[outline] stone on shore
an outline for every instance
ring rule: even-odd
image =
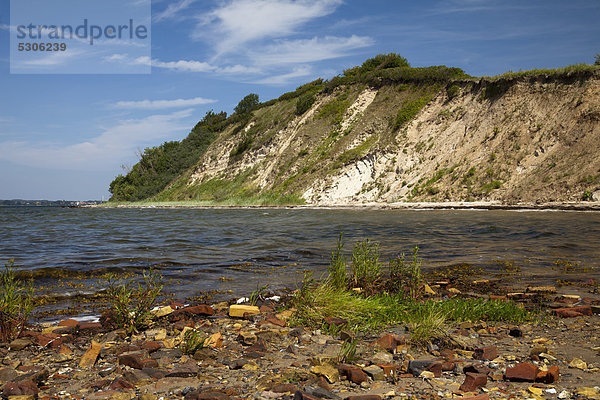
[[[92,340],[89,348],[86,352],[82,357],[79,364],[80,368],[90,368],[94,366],[102,348],[102,344]]]
[[[229,309],[229,316],[232,317],[238,318],[242,318],[246,315],[255,315],[260,314],[260,312],[259,307],[247,305],[242,305],[234,304],[236,305],[231,305]]]

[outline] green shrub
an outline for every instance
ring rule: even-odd
[[[593,195],[591,191],[588,190],[583,193],[582,198],[583,201],[592,201],[593,199]]]
[[[115,274],[109,274],[107,281],[108,286],[107,293],[107,297],[111,308],[114,313],[115,322],[119,327],[124,328],[130,333],[136,332],[141,328],[147,325],[151,314],[150,313],[162,291],[163,286],[162,281],[162,277],[155,269],[151,269],[143,274],[143,285],[135,282],[131,279],[118,278]]]
[[[595,57],[594,65],[599,66],[600,66],[600,54],[596,54]]]
[[[231,158],[235,159],[239,159],[242,155],[245,152],[250,149],[254,141],[254,140],[253,136],[247,133],[245,133],[242,138],[238,143],[236,147],[231,151],[230,156]]]
[[[314,103],[315,103],[316,99],[314,94],[309,92],[299,97],[296,104],[296,115],[301,115],[303,114],[311,108]]]
[[[255,107],[259,105],[259,98],[258,94],[250,93],[242,99],[234,109],[234,114],[245,114],[251,112]]]
[[[7,342],[19,337],[26,324],[30,315],[33,310],[32,300],[33,294],[33,289],[31,285],[27,286],[22,282],[17,279],[14,269],[14,260],[10,260],[4,264],[4,271],[0,273],[0,342]]]
[[[453,99],[459,95],[461,90],[459,86],[457,85],[452,85],[448,87],[446,91],[449,99]]]

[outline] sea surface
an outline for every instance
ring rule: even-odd
[[[346,253],[350,257],[353,244],[366,238],[379,243],[383,261],[407,252],[418,246],[425,270],[461,263],[468,263],[483,270],[489,276],[505,273],[508,265],[518,268],[526,281],[552,285],[557,280],[600,280],[600,212],[450,210],[246,209],[166,209],[154,208],[132,209],[25,207],[0,207],[0,263],[14,258],[20,274],[33,277],[38,293],[83,296],[105,289],[105,274],[109,272],[137,277],[147,268],[154,267],[164,275],[167,289],[180,299],[212,293],[217,299],[243,295],[265,285],[275,289],[297,285],[306,271],[312,271],[316,278],[325,273],[339,234],[343,233]]]

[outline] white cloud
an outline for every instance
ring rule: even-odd
[[[267,38],[285,37],[295,32],[297,28],[314,19],[331,14],[343,2],[340,0],[232,0],[221,7],[199,17],[199,22],[191,37],[214,41],[215,36],[219,38],[215,45],[218,56],[237,50],[246,43]]]
[[[266,47],[259,52],[251,53],[250,56],[256,62],[261,65],[271,65],[294,63],[292,64],[313,62],[343,57],[353,50],[370,46],[374,43],[372,38],[353,35],[350,37],[330,37],[295,40],[285,40]]]
[[[87,141],[64,146],[48,143],[43,144],[39,143],[33,144],[28,142],[8,141],[0,143],[0,158],[17,164],[43,168],[73,170],[112,170],[125,160],[130,158],[138,148],[150,145],[155,145],[158,141],[171,139],[189,130],[189,121],[184,120],[193,114],[193,109],[187,109],[168,114],[154,115],[141,119],[133,119],[118,121],[114,126],[103,129],[99,135]]]
[[[191,60],[163,61],[145,56],[132,59],[123,54],[115,54],[104,58],[105,61],[126,63],[132,65],[149,65],[153,67],[181,72],[214,73],[223,75],[254,74],[260,72],[259,68],[245,66],[238,64],[234,65],[218,66],[202,61]]]
[[[131,101],[119,101],[112,106],[113,108],[126,109],[155,110],[160,109],[189,107],[198,105],[214,103],[216,102],[216,100],[197,97],[198,98],[186,99],[164,100],[153,100]]]
[[[155,22],[158,22],[162,20],[175,18],[179,12],[184,10],[188,8],[188,7],[197,0],[181,0],[180,2],[173,4],[169,4],[167,8],[162,12],[157,15],[154,19]]]
[[[252,83],[260,84],[275,85],[283,85],[288,83],[296,78],[307,76],[312,73],[312,69],[308,66],[303,66],[299,67],[296,67],[292,72],[278,75],[276,75],[254,81]]]

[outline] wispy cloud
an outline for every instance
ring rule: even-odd
[[[511,4],[504,2],[485,0],[447,0],[441,2],[436,6],[429,10],[429,14],[441,14],[466,13],[475,13],[488,12],[527,10],[535,8],[535,6],[524,4]]]
[[[213,73],[221,75],[233,74],[237,75],[242,74],[254,74],[259,72],[258,68],[245,66],[240,64],[219,66],[203,61],[191,60],[163,61],[144,56],[133,59],[124,54],[114,54],[103,59],[106,61],[123,63],[133,65],[146,65],[158,68],[175,71],[182,72],[209,73]]]
[[[206,104],[215,103],[216,100],[199,97],[189,99],[159,100],[124,101],[120,101],[111,106],[112,108],[127,109],[150,110],[154,110],[172,108],[180,108],[189,107]]]
[[[73,170],[111,170],[133,155],[137,149],[162,140],[167,140],[189,130],[189,121],[185,120],[193,114],[193,109],[186,109],[168,114],[154,115],[141,119],[133,119],[117,121],[115,125],[101,130],[99,135],[87,141],[64,146],[57,145],[52,143],[34,143],[18,141],[10,141],[0,142],[0,159],[7,160],[17,164],[43,168]]]
[[[291,72],[279,75],[275,75],[253,81],[252,83],[260,84],[273,85],[284,85],[297,78],[308,76],[312,73],[312,69],[308,66],[301,66],[296,68]]]
[[[188,8],[192,4],[197,0],[182,0],[177,3],[173,4],[169,4],[165,10],[154,17],[154,22],[159,22],[163,20],[175,18],[178,13]]]
[[[371,38],[353,35],[350,37],[330,37],[295,40],[284,40],[268,46],[259,52],[254,52],[250,53],[250,57],[259,65],[269,65],[305,63],[337,58],[342,57],[346,55],[353,50],[370,46],[375,42]]]
[[[285,37],[293,33],[301,26],[314,19],[328,15],[334,12],[338,6],[342,4],[342,0],[305,0],[301,1],[283,0],[234,0],[228,2],[221,7],[199,17],[199,22],[192,34],[192,38],[212,40],[216,37],[221,38],[215,45],[218,56],[240,49],[244,44],[266,38],[277,38]]]

